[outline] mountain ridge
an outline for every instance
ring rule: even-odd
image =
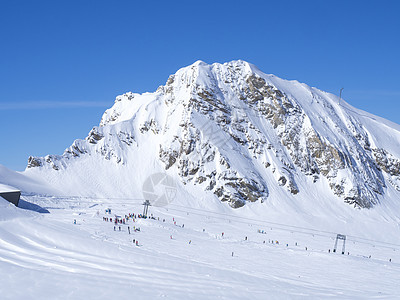
[[[180,69],[153,93],[136,94],[129,92],[117,97],[113,106],[104,113],[99,125],[91,130],[85,140],[77,140],[61,155],[49,155],[45,157],[30,157],[26,173],[41,174],[54,184],[60,187],[60,178],[75,176],[76,170],[69,174],[70,163],[85,156],[93,161],[90,168],[102,159],[112,162],[112,168],[120,169],[124,167],[134,172],[143,171],[142,165],[134,160],[143,160],[143,166],[153,166],[155,170],[167,172],[185,186],[189,183],[198,187],[208,195],[228,203],[233,207],[240,207],[249,202],[268,201],[273,190],[273,197],[299,196],[305,190],[316,184],[327,187],[330,193],[356,207],[370,208],[382,201],[389,186],[400,193],[400,154],[397,146],[400,142],[400,127],[382,119],[353,108],[342,99],[340,105],[338,97],[296,81],[289,81],[261,72],[257,67],[242,60],[221,64],[216,63],[209,65],[201,61]],[[99,193],[105,192],[101,186],[107,175],[95,175],[93,180],[101,183],[85,185]],[[140,183],[146,178],[135,178]],[[141,177],[150,175],[151,169]]]

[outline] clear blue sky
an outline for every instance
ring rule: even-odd
[[[287,79],[294,79],[336,94],[344,87],[343,95],[346,101],[358,108],[400,123],[400,1],[331,1],[327,0],[313,1],[156,1],[31,1],[0,1],[0,123],[1,131],[0,164],[15,170],[24,170],[29,155],[61,154],[76,138],[85,138],[92,127],[98,124],[105,109],[111,107],[116,96],[128,91],[139,92],[153,91],[178,69],[200,59],[208,63],[243,59],[256,65],[263,71]]]

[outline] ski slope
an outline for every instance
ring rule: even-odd
[[[47,209],[51,213],[44,214],[18,209],[4,201],[1,202],[0,241],[0,269],[3,276],[0,285],[3,299],[68,299],[126,297],[141,299],[167,298],[172,299],[328,299],[332,298],[349,299],[381,298],[391,299],[400,297],[400,245],[381,243],[354,236],[348,237],[345,255],[327,252],[333,249],[335,234],[313,228],[275,224],[252,217],[245,212],[237,214],[226,213],[223,208],[214,212],[174,204],[164,207],[149,207],[155,219],[130,219],[114,231],[114,223],[103,221],[104,217],[123,216],[130,213],[141,214],[143,207],[139,201],[111,204],[103,199],[48,199],[31,196],[23,198]],[[132,243],[133,238],[139,241],[139,247]],[[112,208],[112,214],[104,213],[107,208]],[[134,225],[140,232],[133,232]],[[339,253],[343,244],[339,243]],[[128,225],[132,232],[128,233]]]

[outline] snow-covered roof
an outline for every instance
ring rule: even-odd
[[[20,191],[20,190],[11,186],[3,184],[0,183],[0,193],[5,192],[16,192]]]

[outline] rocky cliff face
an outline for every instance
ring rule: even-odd
[[[166,171],[175,174],[185,184],[190,182],[213,194],[222,201],[226,201],[233,207],[243,206],[248,201],[267,201],[271,187],[281,189],[292,195],[300,195],[303,188],[312,188],[312,184],[326,184],[333,193],[348,203],[358,207],[369,208],[378,203],[388,183],[400,192],[400,162],[399,153],[391,153],[393,149],[385,149],[379,146],[379,140],[372,131],[371,116],[364,115],[344,102],[339,106],[337,97],[294,81],[287,81],[263,73],[252,65],[242,61],[234,61],[229,63],[208,65],[202,62],[198,62],[171,75],[164,86],[160,86],[155,93],[138,94],[128,93],[116,98],[114,106],[105,112],[99,126],[92,129],[85,140],[77,140],[60,156],[49,155],[43,158],[29,157],[28,168],[52,169],[54,173],[68,169],[69,162],[85,156],[113,161],[117,165],[132,167],[128,153],[133,153],[142,147],[156,147],[156,155],[138,158],[161,164]],[[394,145],[400,141],[400,132],[395,128],[390,128],[390,134],[395,134]]]

